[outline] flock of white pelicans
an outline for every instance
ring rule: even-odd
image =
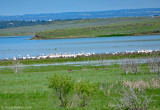
[[[82,52],[81,53],[75,54],[68,53],[62,54],[63,53],[57,54],[53,54],[45,55],[43,54],[39,56],[30,56],[28,53],[27,55],[22,57],[23,56],[18,55],[20,56],[18,58],[14,57],[10,60],[16,60],[23,59],[21,60],[32,59],[39,59],[54,58],[71,58],[69,57],[76,58],[78,56],[88,56],[95,55],[94,51],[93,53],[88,52],[90,53],[86,53]],[[138,53],[146,53],[159,52],[159,49],[155,49],[157,50],[145,50],[131,51],[127,51],[123,53],[120,53],[123,54]],[[119,53],[121,52],[108,53],[108,52],[105,54],[114,54],[112,55],[117,54],[121,54]],[[9,58],[4,59],[7,60],[9,60]]]

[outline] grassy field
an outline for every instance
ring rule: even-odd
[[[30,35],[34,35],[38,32],[43,31],[57,29],[65,29],[70,28],[87,27],[92,27],[106,25],[110,25],[108,26],[115,24],[119,25],[131,23],[139,23],[154,22],[158,22],[160,18],[143,17],[137,17],[139,18],[133,17],[128,17],[124,18],[114,18],[98,19],[90,19],[80,20],[58,21],[54,21],[47,24],[42,25],[28,26],[12,28],[2,29],[0,29],[0,36],[17,36]]]
[[[34,38],[35,39],[51,39],[68,38],[73,38],[90,37],[101,37],[118,36],[122,36],[137,35],[154,34],[159,34],[160,32],[160,19],[153,19],[153,21],[147,20],[149,21],[137,22],[124,22],[112,24],[97,26],[91,26],[85,27],[73,28],[61,29],[51,30],[47,31],[37,32]]]
[[[57,98],[53,96],[53,90],[48,88],[48,77],[49,77],[55,74],[62,75],[70,76],[76,82],[80,80],[87,81],[98,84],[97,85],[97,89],[96,93],[92,96],[90,102],[86,107],[82,108],[78,107],[73,108],[69,108],[71,109],[100,110],[117,109],[112,107],[114,103],[113,98],[118,97],[120,96],[115,91],[120,92],[120,87],[118,83],[118,85],[114,87],[114,89],[110,91],[110,93],[107,97],[100,88],[100,84],[105,83],[110,84],[114,84],[116,85],[116,82],[120,82],[122,84],[123,81],[149,81],[153,78],[154,78],[158,77],[156,76],[158,75],[149,73],[149,70],[146,64],[142,64],[144,65],[140,65],[140,67],[142,71],[137,73],[138,74],[132,74],[130,73],[126,75],[121,69],[122,68],[118,65],[110,65],[107,70],[103,70],[103,66],[97,66],[95,70],[95,67],[89,66],[69,66],[71,65],[63,66],[31,67],[25,67],[23,71],[17,74],[13,73],[13,71],[9,68],[4,68],[0,69],[0,109],[3,110],[12,110],[10,109],[18,110],[16,109],[43,110],[45,109],[50,110],[64,110],[64,108],[57,105],[53,100],[57,100]],[[149,109],[153,110],[157,110],[160,109],[160,88],[152,87],[151,88],[147,88],[145,89],[148,97],[152,97],[154,101],[149,104]],[[72,72],[68,72],[68,68],[72,70]]]

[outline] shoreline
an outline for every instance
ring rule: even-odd
[[[88,56],[79,56],[75,58],[71,57],[66,58],[64,57],[55,58],[37,59],[28,59],[22,60],[24,59],[12,60],[0,60],[0,66],[8,66],[13,65],[13,62],[19,62],[26,65],[35,64],[44,64],[59,63],[69,62],[82,61],[93,61],[100,60],[98,61],[103,60],[101,61],[106,60],[110,60],[115,59],[113,60],[119,59],[134,58],[132,59],[137,58],[148,58],[157,56],[158,58],[160,55],[160,51],[152,51],[154,52],[146,53],[129,53],[123,54],[125,53],[121,53],[111,54],[113,53],[105,54],[96,54]]]
[[[23,36],[32,36],[34,37],[28,40],[45,40],[58,39],[70,39],[83,38],[93,38],[106,37],[121,37],[125,36],[123,37],[128,36],[141,36],[154,35],[160,35],[160,33],[147,33],[141,34],[143,33],[138,33],[136,34],[126,34],[122,35],[124,34],[118,35],[113,35],[99,36],[93,36],[87,37],[89,36],[83,37],[85,36],[81,37],[60,37],[56,38],[58,37],[52,38],[43,38],[39,39],[35,38],[35,35],[15,35],[1,36],[0,37],[13,37],[20,36],[18,37]]]
[[[118,34],[108,35],[104,36],[106,35],[102,36],[92,36],[88,37],[90,36],[83,37],[85,36],[79,37],[81,36],[75,37],[60,37],[50,38],[46,38],[44,37],[40,38],[36,36],[35,36],[29,40],[44,40],[57,39],[70,39],[83,38],[93,38],[106,37],[121,37],[125,36],[123,37],[128,36],[143,36],[147,35],[145,36],[150,35],[160,35],[160,33],[138,33],[136,34]]]

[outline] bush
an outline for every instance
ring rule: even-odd
[[[148,66],[151,74],[152,73],[157,73],[157,75],[160,75],[160,59],[156,56],[155,58],[151,58],[147,60]]]
[[[125,61],[122,61],[122,62],[121,66],[123,71],[127,74],[130,72],[133,74],[136,74],[138,71],[138,61],[131,59],[125,59]]]
[[[62,107],[66,107],[69,102],[69,99],[68,98],[70,94],[74,89],[74,81],[70,79],[72,78],[68,76],[63,76],[55,74],[54,75],[54,76],[49,79],[49,88],[52,88],[54,91],[56,95],[59,99],[61,103],[61,104]]]
[[[61,104],[59,104],[63,107],[67,107],[71,108],[76,106],[79,105],[82,107],[86,106],[89,99],[93,94],[95,90],[95,85],[88,82],[82,81],[77,83],[73,83],[75,82],[70,78],[72,77],[66,76],[65,76],[54,74],[54,76],[49,79],[49,88],[52,88],[54,90],[54,94],[57,96],[60,101]]]
[[[94,94],[95,90],[95,85],[90,83],[87,81],[80,81],[82,82],[78,82],[75,87],[75,90],[78,95],[78,96],[80,100],[79,99],[80,103],[80,106],[83,107],[87,105],[87,102],[92,95]]]
[[[100,89],[104,94],[106,96],[110,96],[112,94],[117,94],[121,89],[122,84],[121,83],[120,81],[116,81],[116,82],[111,84],[107,83],[103,83],[100,85]]]
[[[118,107],[120,110],[147,110],[149,106],[149,104],[152,100],[152,98],[148,97],[144,90],[138,91],[134,90],[131,86],[127,87],[129,88],[125,87],[124,86],[123,93],[120,93],[121,97],[119,98],[115,98],[114,100],[116,104],[114,106]]]
[[[13,73],[18,73],[22,71],[24,69],[24,65],[23,65],[17,61],[18,62],[14,61],[13,64],[14,65],[10,68],[15,72]]]

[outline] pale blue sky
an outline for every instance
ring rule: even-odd
[[[0,15],[16,15],[31,14],[46,13],[50,13],[69,12],[75,12],[92,11],[101,11],[112,10],[123,9],[127,9],[146,8],[160,8],[160,0],[0,0]]]

